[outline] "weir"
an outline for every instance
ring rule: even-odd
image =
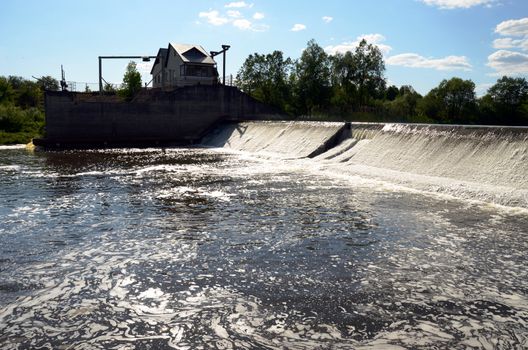
[[[245,122],[224,125],[203,140],[204,145],[222,147],[251,152],[272,152],[291,158],[315,158],[327,168],[348,175],[360,175],[427,191],[438,192],[471,199],[476,199],[511,206],[528,207],[528,128],[520,127],[408,124],[302,122]]]

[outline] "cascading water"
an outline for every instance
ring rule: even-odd
[[[512,206],[528,207],[528,128],[440,125],[383,124],[353,123],[349,139],[339,135],[343,142],[314,157],[328,168],[343,174],[366,176],[426,191],[439,192],[469,199],[474,199]],[[307,157],[322,144],[343,131],[343,123],[289,122],[247,122],[223,128],[213,140],[206,140],[206,144],[251,152],[262,151],[275,152],[287,157]]]

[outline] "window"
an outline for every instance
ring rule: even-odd
[[[213,67],[209,66],[197,65],[184,65],[186,66],[182,66],[184,74],[182,74],[186,76],[203,77],[213,77]]]

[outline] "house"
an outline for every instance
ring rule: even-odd
[[[154,88],[168,88],[202,84],[205,85],[212,85],[218,83],[218,74],[215,60],[200,45],[196,45],[169,43],[168,48],[160,48],[158,52],[157,57],[151,70],[153,85]]]

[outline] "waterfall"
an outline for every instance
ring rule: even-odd
[[[269,152],[292,158],[310,157],[334,172],[377,179],[425,191],[443,193],[470,199],[476,199],[511,206],[528,207],[528,127],[504,127],[448,125],[357,123],[347,124],[342,123],[294,122],[245,122],[223,126],[205,139],[208,146],[223,147],[252,152]]]

